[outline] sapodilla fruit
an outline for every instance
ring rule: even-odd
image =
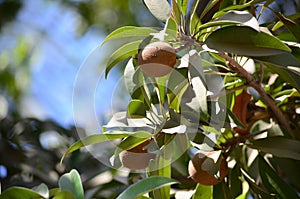
[[[201,184],[204,185],[210,186],[211,185],[215,185],[221,182],[228,174],[228,166],[226,161],[223,155],[219,166],[215,165],[212,166],[217,166],[217,168],[219,168],[219,174],[220,174],[219,178],[217,178],[206,170],[205,169],[204,171],[202,166],[205,161],[210,160],[208,161],[212,161],[214,160],[210,157],[216,153],[216,151],[212,151],[207,154],[206,155],[200,152],[196,153],[190,161],[188,167],[189,174],[192,179],[196,182]]]
[[[149,44],[143,49],[142,49],[138,55],[138,64],[143,72],[147,75],[151,77],[160,77],[169,74],[172,70],[176,62],[176,53],[174,48],[170,45],[166,43],[162,42],[154,42]]]
[[[150,141],[146,141],[135,147],[129,150],[125,150],[120,153],[119,156],[121,162],[123,166],[132,170],[140,170],[144,169],[148,166],[150,159],[154,159],[156,154],[148,153],[148,151],[143,148],[150,143]]]

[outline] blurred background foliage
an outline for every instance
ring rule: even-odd
[[[100,195],[104,198],[115,198],[125,187],[124,183],[131,183],[140,177],[136,174],[131,174],[129,179],[113,178],[114,171],[107,168],[83,150],[72,153],[60,166],[59,161],[63,153],[71,143],[78,140],[77,133],[86,129],[76,129],[72,121],[65,123],[57,112],[48,115],[46,110],[53,109],[64,110],[64,106],[70,106],[71,99],[65,100],[65,91],[59,89],[66,84],[72,86],[76,73],[85,57],[90,50],[101,43],[102,38],[115,29],[126,25],[143,26],[163,26],[149,12],[141,0],[38,0],[0,0],[0,181],[2,190],[12,186],[32,187],[44,182],[50,187],[56,187],[59,176],[75,167],[80,172],[85,190],[91,190],[86,195]],[[289,14],[299,9],[300,4],[289,3],[297,1],[277,1],[276,10]],[[34,66],[42,59],[47,59],[46,70],[36,70]],[[272,21],[269,15],[259,18],[265,22]],[[48,81],[49,77],[58,84],[56,88],[51,87],[53,83]],[[71,69],[62,67],[66,63]],[[46,95],[39,92],[52,93],[52,95]],[[63,103],[57,103],[57,99],[62,99]],[[72,87],[64,88],[72,91]],[[53,44],[47,46],[45,42]],[[59,74],[59,79],[54,75]],[[45,16],[39,16],[45,12]],[[57,57],[62,55],[64,59]],[[41,99],[40,95],[44,95]]]
[[[131,0],[59,0],[55,1],[47,0],[32,1],[12,0],[0,0],[0,146],[0,175],[1,189],[4,190],[12,186],[19,186],[31,188],[43,182],[50,187],[56,187],[59,176],[73,168],[79,169],[85,189],[99,193],[103,190],[107,192],[101,195],[106,198],[113,197],[123,190],[121,181],[112,179],[111,171],[87,153],[78,151],[74,153],[61,165],[59,164],[60,158],[69,145],[78,139],[77,131],[86,131],[82,129],[76,129],[72,121],[64,122],[56,111],[50,115],[51,109],[60,109],[64,110],[64,106],[71,106],[72,98],[58,88],[68,84],[67,90],[72,93],[72,85],[81,63],[90,50],[100,44],[103,37],[115,29],[124,25],[149,26],[161,26],[148,11],[141,1]],[[43,79],[44,84],[35,79]],[[61,103],[57,103],[57,99],[63,99]],[[42,66],[37,67],[43,58]],[[52,84],[57,81],[57,88]],[[50,97],[46,94],[53,93]]]

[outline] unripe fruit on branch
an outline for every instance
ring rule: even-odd
[[[216,153],[216,151],[212,151],[207,154],[204,154],[200,152],[196,153],[190,161],[188,167],[189,174],[192,179],[196,182],[201,184],[204,185],[210,186],[211,185],[215,185],[221,182],[228,174],[228,168],[227,163],[224,157],[222,155],[221,160],[222,161],[215,163],[214,161],[211,157]],[[214,171],[210,172],[209,173],[210,168],[207,167],[209,162],[210,165],[211,163],[211,167],[217,168],[217,174],[219,171],[219,176],[217,177],[213,175]]]
[[[162,42],[154,42],[149,44],[143,49],[142,49],[138,55],[138,64],[143,72],[147,75],[151,77],[160,77],[169,74],[172,70],[176,62],[176,53],[174,48],[170,45],[166,43]]]
[[[149,153],[143,148],[150,143],[150,141],[146,141],[135,147],[129,150],[125,150],[120,153],[119,156],[121,162],[123,166],[132,170],[139,170],[144,169],[148,166],[150,159],[154,159],[155,158],[155,154]]]

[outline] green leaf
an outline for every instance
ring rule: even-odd
[[[130,186],[116,198],[119,199],[132,199],[151,191],[158,189],[162,187],[167,186],[178,183],[177,181],[172,179],[160,176],[152,176],[141,180],[134,184]]]
[[[271,9],[273,12],[286,27],[289,31],[291,33],[292,33],[299,43],[300,41],[300,25],[278,12],[276,12]],[[298,12],[298,17],[300,17],[299,14]],[[272,31],[274,28],[273,26],[273,28]]]
[[[266,66],[274,72],[278,74],[279,74],[280,78],[281,78],[292,85],[295,88],[300,92],[300,83],[299,79],[300,77],[300,73],[294,70],[284,67],[277,66],[269,64],[266,64]]]
[[[243,187],[242,189],[241,174],[240,167],[238,163],[236,163],[236,164],[233,168],[230,173],[230,190],[234,198],[235,198],[240,195],[241,195],[243,190],[242,191]]]
[[[72,144],[65,153],[62,158],[61,161],[62,162],[67,155],[81,148],[86,146],[103,142],[116,139],[122,138],[126,137],[130,135],[130,133],[122,131],[109,131],[109,132],[102,134],[96,134],[88,136]]]
[[[125,26],[118,29],[117,29],[108,35],[104,40],[101,45],[103,45],[107,42],[111,40],[117,39],[121,39],[121,38],[125,39],[128,37],[138,37],[138,40],[140,40],[147,37],[152,33],[157,33],[158,31],[152,28],[146,27],[145,27]]]
[[[212,199],[212,193],[213,191],[212,186],[208,186],[202,185],[198,183],[196,187],[195,192],[192,199]]]
[[[281,53],[276,55],[266,56],[254,57],[256,60],[265,62],[273,64],[280,66],[293,66],[300,67],[300,63],[295,56],[294,56],[290,53],[284,52],[286,53]]]
[[[187,0],[177,0],[177,4],[180,10],[183,15],[186,15],[189,1]]]
[[[69,191],[68,190],[64,190],[59,192],[58,192],[53,199],[76,199],[73,194]]]
[[[213,198],[216,199],[232,199],[231,193],[228,186],[227,185],[224,180],[219,184],[215,185],[213,188]]]
[[[84,199],[84,193],[82,185],[80,176],[76,169],[72,169],[69,173],[67,173],[60,177],[58,183],[61,190],[66,190],[70,191],[74,195],[76,199]]]
[[[248,147],[256,149],[262,151],[266,153],[270,153],[278,157],[289,158],[293,159],[300,160],[300,141],[294,140],[280,136],[276,136],[272,137],[269,137],[252,141],[248,144]]]
[[[124,150],[128,150],[137,146],[150,138],[152,135],[151,133],[144,131],[139,131],[132,134],[123,140],[118,146],[120,149]]]
[[[112,54],[109,59],[106,67],[105,74],[105,78],[106,78],[109,72],[116,64],[125,59],[138,53],[139,46],[142,41],[143,40],[137,40],[139,41],[134,41],[126,44],[121,47]]]
[[[263,185],[271,192],[276,193],[283,199],[295,199],[299,198],[296,192],[287,184],[282,180],[279,176],[268,164],[264,159],[263,157],[259,156],[259,167],[260,175],[262,179]]]
[[[44,197],[38,193],[32,190],[26,188],[20,187],[11,187],[2,192],[1,196],[0,194],[0,199],[39,199],[43,198],[44,199]]]
[[[249,184],[249,185],[253,192],[254,192],[260,196],[261,196],[261,198],[266,199],[270,199],[277,198],[273,195],[275,194],[272,194],[262,188],[255,183],[254,178],[253,180],[245,170],[241,169],[241,171],[245,179]]]
[[[172,7],[171,16],[175,21],[176,23],[180,25],[181,23],[181,12],[177,4],[176,0],[172,0]]]
[[[167,0],[144,0],[145,5],[146,5],[149,10],[153,15],[155,17],[159,20],[163,22],[164,22],[169,18],[171,11],[171,10],[170,6]]]
[[[233,53],[239,55],[252,56],[257,57],[262,56],[266,56],[279,54],[285,52],[291,52],[290,48],[283,43],[275,37],[263,32],[259,32],[250,27],[244,26],[230,26],[228,27],[224,27],[215,31],[209,35],[205,42],[209,48],[215,49],[219,51],[228,52]]]
[[[47,185],[43,183],[41,183],[41,184],[32,188],[32,190],[38,193],[44,197],[47,198],[49,198],[49,191]]]
[[[127,109],[128,115],[131,118],[142,118],[146,117],[146,112],[147,108],[144,103],[143,101],[136,99],[132,99],[134,100],[131,100],[129,104]]]

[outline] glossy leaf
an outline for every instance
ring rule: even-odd
[[[253,58],[257,60],[273,64],[280,66],[293,66],[300,67],[300,62],[295,56],[290,53],[284,52],[286,53],[281,53],[276,55],[266,56],[255,57]]]
[[[96,134],[88,136],[72,144],[65,153],[62,158],[61,161],[62,162],[67,155],[81,148],[86,146],[103,142],[116,139],[122,138],[126,137],[130,135],[130,133],[122,131],[110,131],[104,134]]]
[[[133,101],[132,99],[128,105],[127,111],[128,115],[128,117],[133,118],[141,118],[146,117],[146,111],[147,109],[143,101],[135,99],[133,99]]]
[[[67,190],[71,192],[75,197],[77,199],[84,199],[84,193],[82,185],[80,176],[78,172],[74,169],[73,169],[68,173],[67,173],[60,177],[58,182],[59,186],[62,191]]]
[[[295,22],[292,20],[286,17],[280,13],[278,12],[273,11],[273,12],[286,27],[293,35],[297,40],[299,43],[300,41],[300,25]],[[298,16],[299,18],[299,14],[298,12]]]
[[[127,63],[127,65],[125,67],[123,76],[125,85],[128,93],[131,94],[134,92],[135,85],[136,85],[133,80],[133,78],[135,74],[135,70],[133,62],[133,61],[132,57]]]
[[[76,199],[74,195],[69,191],[68,190],[64,190],[59,192],[52,198],[55,199]]]
[[[121,194],[116,198],[119,199],[130,199],[135,198],[146,193],[162,187],[167,186],[178,183],[177,181],[166,177],[158,176],[152,176],[141,180],[130,186]]]
[[[180,10],[183,15],[186,15],[189,1],[187,0],[177,0],[177,3]]]
[[[181,24],[181,12],[177,4],[176,0],[172,0],[172,5],[171,16],[175,21],[177,24]]]
[[[32,190],[26,188],[20,187],[10,187],[1,193],[0,198],[1,199],[44,199],[44,197],[38,193]]]
[[[224,27],[215,31],[209,35],[205,42],[209,48],[215,49],[220,51],[233,53],[239,55],[252,56],[256,57],[257,56],[266,56],[279,54],[285,52],[291,52],[290,48],[283,43],[278,39],[268,34],[263,32],[259,32],[249,27],[243,26],[230,26],[228,27]]]
[[[124,150],[128,150],[137,146],[147,140],[151,137],[152,137],[152,134],[148,132],[144,131],[138,131],[140,132],[136,132],[124,139],[118,146],[120,149]]]
[[[264,185],[269,191],[277,194],[283,199],[295,199],[299,198],[296,192],[278,176],[278,175],[268,164],[264,159],[263,157],[259,156],[259,169],[261,178]]]
[[[117,39],[121,39],[121,38],[125,39],[128,37],[138,37],[139,39],[139,40],[147,37],[152,33],[157,33],[158,31],[152,28],[146,27],[125,26],[124,26],[114,31],[107,36],[102,43],[102,45],[111,40]]]
[[[48,188],[46,184],[43,183],[37,186],[32,188],[32,190],[38,193],[44,197],[47,198],[49,197],[49,192]]]
[[[212,199],[212,195],[213,191],[212,186],[208,186],[202,185],[198,183],[195,189],[195,192],[192,199]]]
[[[294,140],[280,136],[275,136],[273,137],[269,137],[261,139],[258,139],[253,141],[248,144],[249,147],[262,151],[266,153],[270,153],[278,157],[289,158],[293,159],[300,160],[300,141]]]
[[[116,64],[125,59],[138,53],[139,46],[142,41],[143,40],[139,40],[137,41],[131,42],[124,45],[114,52],[110,57],[107,64],[105,72],[105,76],[106,78],[109,72]]]
[[[277,66],[268,64],[266,64],[267,67],[274,72],[278,74],[284,80],[289,83],[300,92],[300,83],[299,79],[300,77],[300,73],[294,70],[284,67]]]
[[[159,20],[165,22],[168,18],[170,16],[171,10],[170,6],[167,0],[144,0],[145,5],[146,5],[149,10],[153,15],[155,17]]]

